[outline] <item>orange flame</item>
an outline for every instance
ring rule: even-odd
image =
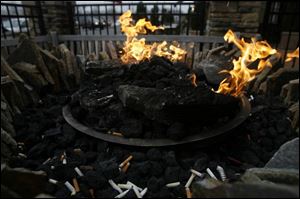
[[[153,32],[159,29],[165,29],[160,26],[156,26],[152,25],[150,21],[146,21],[146,19],[139,19],[135,25],[132,24],[131,12],[132,11],[128,10],[120,16],[119,20],[121,25],[121,31],[124,32],[127,38],[124,44],[123,50],[123,54],[121,57],[122,62],[127,63],[137,63],[144,60],[149,59],[154,55],[163,56],[167,58],[172,61],[177,61],[183,59],[186,51],[180,48],[173,45],[168,46],[167,42],[165,41],[161,43],[147,44],[145,38],[137,39],[138,34],[146,34],[148,29]]]
[[[267,66],[271,67],[272,65],[269,60],[264,59],[270,55],[275,54],[277,51],[270,46],[266,41],[256,41],[255,38],[251,38],[252,42],[248,43],[243,39],[245,38],[240,39],[236,36],[232,30],[230,30],[225,34],[224,39],[230,43],[234,43],[241,51],[241,56],[237,60],[233,60],[234,67],[231,71],[225,70],[221,71],[221,73],[229,73],[230,77],[226,78],[221,82],[217,91],[215,92],[225,94],[229,94],[233,96],[239,96],[243,91],[249,82],[254,79],[256,75],[266,68]],[[251,69],[247,67],[251,64],[257,60],[259,60],[258,64],[257,69]]]
[[[294,58],[299,58],[299,46],[294,52],[288,53],[287,52],[287,57],[285,61],[285,62],[289,62],[290,61]]]

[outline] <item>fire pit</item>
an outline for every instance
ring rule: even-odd
[[[100,132],[82,124],[74,118],[71,112],[69,105],[64,106],[63,110],[63,114],[64,118],[72,127],[81,132],[93,137],[106,141],[119,144],[135,146],[148,147],[154,147],[169,146],[174,145],[185,144],[193,142],[198,142],[202,144],[202,146],[209,141],[212,141],[212,139],[225,133],[236,127],[246,120],[250,113],[250,104],[247,97],[243,95],[240,98],[240,110],[235,117],[222,126],[218,126],[215,128],[210,129],[206,129],[200,132],[177,141],[169,139],[150,139],[130,138],[126,138]]]

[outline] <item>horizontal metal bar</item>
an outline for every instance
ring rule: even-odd
[[[28,5],[18,4],[6,3],[2,3],[1,1],[1,6],[10,6],[21,7],[36,8],[38,9],[39,7],[35,5]]]
[[[73,5],[75,7],[94,6],[122,6],[120,5],[125,6],[136,6],[140,4],[138,3],[125,3],[119,4],[108,3],[104,4],[85,4],[79,5],[81,4]],[[157,3],[151,2],[153,3],[143,2],[143,5],[167,5],[165,6],[170,5],[174,6],[187,5],[194,5],[194,3],[189,3],[185,2],[176,4],[172,3],[162,2],[164,3]]]
[[[1,47],[3,47],[16,46],[18,43],[18,39],[1,39]],[[34,37],[34,41],[39,43],[42,42],[47,42],[49,41],[49,37],[45,35],[43,36],[38,36]]]
[[[139,38],[143,37],[148,41],[169,41],[190,42],[211,43],[225,43],[223,37],[219,36],[200,36],[192,35],[188,36],[176,35],[142,35],[144,36],[139,36]],[[93,40],[106,41],[112,40],[110,41],[123,41],[125,40],[125,36],[121,35],[59,35],[58,38],[59,42],[68,41],[89,41]]]

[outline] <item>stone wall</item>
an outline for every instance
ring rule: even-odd
[[[70,17],[70,10],[68,5],[76,2],[72,1],[41,1],[41,5],[45,24],[46,27],[45,27],[47,31],[55,31],[61,34],[71,34],[72,32],[72,25],[73,21]]]
[[[241,32],[250,34],[253,33],[257,33],[264,9],[263,2],[257,1],[210,1],[207,24],[206,27],[206,35],[218,35],[216,36],[222,35],[222,36],[226,33],[229,28],[236,32]]]

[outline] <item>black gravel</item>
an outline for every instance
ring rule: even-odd
[[[252,115],[242,124],[224,137],[209,145],[204,146],[196,143],[187,145],[168,148],[138,148],[122,146],[101,141],[78,132],[67,124],[62,117],[61,112],[62,105],[70,100],[70,96],[55,96],[49,95],[43,99],[41,104],[35,107],[29,107],[13,119],[17,134],[16,140],[25,144],[21,152],[27,155],[27,159],[19,158],[13,158],[9,164],[13,167],[23,167],[35,170],[44,170],[50,178],[57,180],[62,184],[54,185],[49,183],[43,192],[59,197],[71,197],[69,192],[64,185],[65,180],[71,182],[75,176],[78,180],[81,190],[75,197],[90,197],[88,189],[93,188],[95,192],[95,197],[100,198],[113,197],[119,194],[108,184],[108,179],[112,179],[117,183],[124,183],[128,180],[143,188],[148,187],[148,192],[145,197],[185,197],[184,186],[190,175],[189,169],[193,168],[203,173],[208,166],[218,178],[220,177],[216,171],[216,165],[222,165],[230,181],[235,181],[247,168],[256,167],[262,167],[282,144],[295,136],[288,118],[287,109],[278,98],[267,99],[261,96],[254,96],[255,100],[252,103]],[[119,171],[118,165],[130,155],[134,155],[129,168],[125,174]],[[174,124],[166,132],[174,134],[181,129],[180,124]],[[176,181],[180,181],[182,186],[168,189],[163,185]],[[80,178],[73,169],[78,166],[85,175]],[[67,164],[63,165],[60,157],[65,151],[67,156]],[[130,192],[126,197],[135,197],[134,193]],[[53,159],[46,164],[41,164],[49,158]],[[75,153],[74,149],[81,149],[81,153]],[[81,166],[90,166],[92,170],[86,168]]]

